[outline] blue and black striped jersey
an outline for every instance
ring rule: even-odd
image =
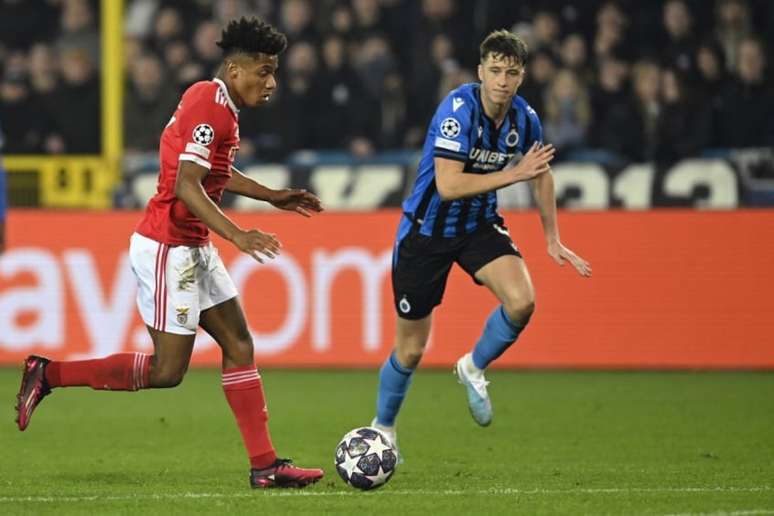
[[[495,127],[494,123],[484,112],[480,97],[480,84],[470,83],[453,90],[439,105],[429,127],[412,194],[403,202],[403,210],[409,219],[420,226],[420,233],[429,236],[455,237],[472,232],[482,224],[501,220],[497,210],[497,198],[495,192],[484,193],[474,197],[449,201],[442,201],[436,189],[434,158],[439,157],[464,162],[464,173],[482,174],[501,170],[513,159],[524,155],[535,140],[542,143],[542,128],[538,115],[521,96],[514,96],[509,113],[499,129]]]

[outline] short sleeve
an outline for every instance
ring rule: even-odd
[[[459,91],[454,91],[441,102],[431,123],[430,136],[433,140],[433,156],[466,162],[471,145],[470,137],[471,131],[471,120],[474,107],[470,98],[459,93]]]
[[[535,110],[529,105],[527,107],[527,119],[529,130],[527,137],[527,143],[525,147],[528,149],[536,142],[542,145],[543,141],[543,131],[541,122],[539,117]]]
[[[177,114],[177,129],[183,143],[183,150],[179,157],[180,161],[192,161],[208,169],[212,169],[212,163],[217,149],[227,136],[227,108],[215,102],[213,93],[213,99],[185,99]]]

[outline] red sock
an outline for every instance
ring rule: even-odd
[[[50,387],[89,386],[98,390],[114,390],[133,391],[149,387],[150,367],[151,355],[139,353],[120,353],[99,359],[76,361],[52,361],[46,367],[45,372],[46,380]]]
[[[277,459],[268,430],[268,414],[260,376],[255,365],[224,369],[222,373],[222,384],[225,395],[234,414],[245,444],[252,468],[262,469],[271,465]]]

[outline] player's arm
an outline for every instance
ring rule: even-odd
[[[537,176],[530,181],[535,201],[538,207],[549,254],[559,265],[564,265],[565,260],[570,262],[580,275],[587,277],[591,276],[591,267],[589,263],[562,244],[560,240],[557,218],[557,214],[553,176],[549,167],[547,171]]]
[[[231,167],[232,176],[226,184],[225,190],[260,201],[268,202],[278,208],[296,212],[307,217],[313,213],[322,211],[320,200],[313,194],[302,189],[291,189],[273,190],[247,176],[233,166]]]
[[[552,145],[542,146],[535,144],[517,164],[507,167],[502,170],[485,174],[473,174],[464,172],[464,165],[462,161],[438,157],[434,157],[436,186],[441,198],[446,201],[469,197],[488,192],[522,181],[526,181],[543,174],[548,170],[548,164],[554,156],[555,149]]]
[[[272,259],[279,251],[280,245],[275,236],[256,230],[244,231],[227,217],[217,205],[207,195],[202,185],[203,180],[209,172],[207,168],[192,161],[185,161],[181,160],[178,171],[175,187],[175,195],[184,202],[188,209],[209,228],[219,235],[233,243],[242,251],[254,257],[258,262],[263,262],[258,252]]]

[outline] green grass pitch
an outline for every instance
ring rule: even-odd
[[[406,460],[386,487],[364,494],[343,485],[332,466],[334,446],[347,430],[370,423],[374,407],[375,371],[263,371],[274,442],[281,456],[292,456],[299,464],[325,467],[325,479],[309,489],[260,491],[248,488],[246,462],[239,434],[220,388],[218,370],[192,370],[178,389],[134,393],[96,392],[86,388],[60,389],[42,403],[26,433],[16,430],[12,406],[20,376],[18,369],[0,369],[0,382],[7,409],[0,430],[0,514],[318,514],[774,514],[774,373],[608,372],[490,372],[495,417],[490,428],[478,428],[467,412],[463,390],[449,371],[419,370],[399,420],[399,441]]]

